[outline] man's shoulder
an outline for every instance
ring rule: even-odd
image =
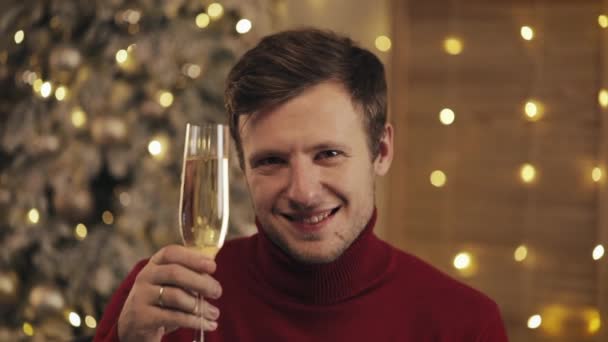
[[[477,307],[481,311],[496,310],[496,305],[494,301],[482,292],[472,287],[440,270],[436,267],[416,256],[407,252],[395,249],[396,261],[396,271],[399,281],[407,284],[406,287],[413,291],[418,298],[446,307],[456,307],[463,306],[468,308]]]

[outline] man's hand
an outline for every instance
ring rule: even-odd
[[[222,291],[220,284],[211,276],[216,268],[216,263],[202,254],[179,245],[172,245],[163,248],[151,257],[148,264],[141,270],[137,277],[121,312],[118,322],[118,333],[120,341],[160,341],[163,335],[181,327],[188,328],[201,329],[201,315],[205,318],[203,324],[204,330],[215,330],[217,326],[217,321],[220,311],[209,303],[197,298],[197,292],[204,298],[218,299]]]

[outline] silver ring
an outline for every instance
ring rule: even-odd
[[[157,305],[162,308],[163,307],[164,307],[162,298],[164,291],[164,287],[162,286],[160,286],[159,293],[157,301]]]
[[[196,316],[200,315],[199,314],[199,299],[197,298],[195,298],[195,305],[193,309],[193,314]]]

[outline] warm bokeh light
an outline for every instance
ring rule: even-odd
[[[392,45],[390,38],[384,35],[380,35],[382,36],[378,36],[375,40],[375,44],[376,48],[380,51],[385,52],[389,51]]]
[[[201,74],[202,70],[200,66],[195,64],[189,64],[185,69],[185,74],[189,77],[193,79],[194,79],[198,78]]]
[[[444,40],[444,41],[443,45],[446,52],[451,55],[458,55],[462,53],[463,47],[463,43],[461,39],[454,37],[449,37]]]
[[[162,151],[162,147],[161,143],[157,140],[152,140],[148,145],[148,150],[151,155],[155,156],[159,155]]]
[[[597,261],[603,257],[605,252],[603,245],[599,244],[593,250],[592,255],[593,259]]]
[[[596,309],[592,309],[594,310],[587,310],[582,314],[584,315],[587,322],[587,326],[586,329],[588,334],[593,335],[600,331],[601,325],[601,316],[598,310]]]
[[[114,220],[114,215],[109,211],[107,210],[103,212],[102,216],[102,220],[105,224],[109,225],[113,224]]]
[[[524,107],[524,111],[526,118],[530,121],[537,121],[541,118],[543,110],[543,107],[541,103],[535,100],[530,100],[525,103]]]
[[[598,23],[600,27],[604,28],[608,28],[608,16],[604,14],[598,16]]]
[[[535,314],[528,319],[527,325],[529,329],[536,329],[540,327],[542,323],[542,319],[541,315],[537,314]]]
[[[598,93],[598,101],[599,105],[603,108],[607,108],[608,106],[608,90],[604,88],[602,88]]]
[[[36,208],[32,208],[28,211],[27,216],[27,217],[30,223],[35,224],[36,224],[39,222],[40,216],[39,212]]]
[[[127,206],[131,203],[131,197],[129,193],[127,192],[123,192],[119,195],[119,199],[121,204],[126,207]]]
[[[599,167],[595,167],[592,171],[592,180],[595,182],[600,182],[603,176],[603,173],[601,168]]]
[[[520,170],[520,176],[522,180],[526,183],[530,183],[534,181],[536,177],[536,170],[534,166],[528,163],[527,163],[523,165],[522,166]]]
[[[74,312],[70,312],[68,316],[68,320],[71,325],[75,327],[80,327],[81,323],[81,319],[79,315],[78,314]]]
[[[75,107],[77,108],[74,108],[71,114],[71,121],[74,126],[74,127],[78,128],[82,127],[86,124],[87,120],[86,113],[79,107]]]
[[[97,322],[95,318],[89,315],[86,315],[85,320],[85,322],[86,326],[92,329],[95,329],[97,326]]]
[[[238,21],[235,27],[236,31],[240,34],[244,34],[250,31],[252,27],[252,24],[250,20],[246,19],[242,19]]]
[[[24,31],[22,30],[18,30],[14,35],[14,40],[16,44],[20,44],[24,41],[25,35]]]
[[[158,96],[158,102],[161,106],[165,108],[169,107],[173,104],[174,98],[173,94],[171,92],[167,91],[161,91]]]
[[[67,94],[67,89],[63,86],[58,86],[55,92],[55,97],[58,101],[62,101],[66,98]]]
[[[40,93],[43,98],[47,98],[51,95],[52,91],[52,85],[49,81],[43,83],[40,89]]]
[[[460,252],[462,253],[457,254],[454,259],[453,262],[454,267],[459,270],[463,270],[469,268],[471,265],[471,256],[469,253],[465,252]]]
[[[26,322],[24,323],[23,324],[22,329],[25,335],[30,337],[34,335],[34,329],[32,325],[30,323]]]
[[[440,113],[439,118],[441,123],[445,125],[451,125],[455,120],[455,115],[454,111],[449,108],[445,108],[440,111]]]
[[[436,170],[431,173],[430,177],[430,181],[433,186],[438,187],[442,187],[446,184],[447,180],[447,176],[446,175],[443,171],[439,170]]]
[[[122,49],[118,51],[115,56],[116,61],[120,64],[122,64],[126,62],[128,58],[128,54],[127,50],[123,49]]]
[[[208,14],[211,19],[216,19],[220,18],[223,14],[224,10],[221,4],[217,3],[213,3],[208,6],[207,11]]]
[[[88,232],[87,228],[84,224],[80,223],[75,227],[74,233],[77,239],[80,240],[84,240],[87,236]]]
[[[525,40],[529,41],[533,39],[534,37],[534,30],[529,26],[522,26],[520,30],[521,37]]]
[[[528,250],[526,246],[525,245],[521,245],[515,250],[514,254],[514,258],[517,262],[521,262],[525,260],[527,258]]]
[[[41,79],[35,79],[33,82],[32,87],[33,89],[36,93],[40,93],[42,86],[44,83],[45,82]]]
[[[201,13],[196,17],[195,21],[197,26],[198,27],[202,29],[205,28],[209,25],[210,21],[210,16],[205,13]]]

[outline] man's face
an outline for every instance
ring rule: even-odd
[[[361,113],[353,105],[349,96],[339,83],[325,82],[311,88],[289,101],[270,110],[242,118],[239,122],[244,156],[245,174],[256,215],[267,235],[286,252],[300,261],[310,263],[332,262],[346,250],[364,228],[372,213],[374,206],[374,179],[376,174],[381,175],[387,172],[392,158],[392,127],[387,124],[381,144],[379,157],[372,161]]]

